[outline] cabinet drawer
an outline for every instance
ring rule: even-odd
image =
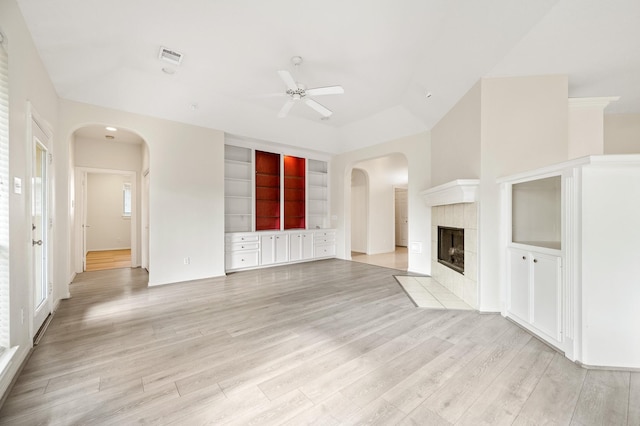
[[[225,236],[225,242],[230,243],[255,242],[259,242],[259,238],[258,235],[246,234],[228,234],[226,235]]]
[[[335,236],[332,237],[328,236],[315,236],[314,240],[314,244],[317,245],[319,245],[331,243],[335,243]]]
[[[259,248],[259,243],[257,242],[236,242],[232,243],[227,243],[224,249],[228,252],[233,252],[247,250],[258,250]]]
[[[235,252],[227,253],[226,258],[226,269],[230,270],[233,269],[238,269],[258,266],[259,254],[258,249],[253,251],[247,251]]]
[[[334,240],[335,240],[335,235],[336,235],[335,231],[331,230],[327,230],[329,231],[315,231],[314,234],[316,238],[328,238]]]
[[[336,248],[335,244],[316,244],[314,248],[314,257],[317,258],[330,257],[335,256],[336,252]]]

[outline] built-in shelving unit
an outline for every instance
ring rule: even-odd
[[[307,215],[308,219],[307,224],[308,229],[320,229],[328,227],[328,169],[327,162],[311,159],[308,160],[308,173],[307,178],[308,182],[307,205]]]
[[[327,258],[336,257],[336,231],[329,228],[329,210],[328,165],[326,161],[289,155],[285,152],[271,152],[263,150],[269,146],[233,138],[229,139],[239,145],[225,144],[225,271],[233,271]]]
[[[253,171],[252,150],[247,148],[225,145],[225,232],[248,232],[253,230]]]
[[[284,229],[305,229],[305,159],[291,156],[284,156]]]
[[[256,228],[257,231],[264,230],[280,230],[280,220],[281,216],[280,201],[280,155],[278,154],[255,150],[255,184]]]

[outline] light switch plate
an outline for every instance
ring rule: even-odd
[[[17,194],[22,194],[22,182],[21,178],[17,177],[14,177],[13,188],[14,193]]]

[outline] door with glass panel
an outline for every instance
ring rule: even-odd
[[[32,124],[33,140],[33,152],[31,186],[31,230],[32,276],[34,320],[31,334],[35,335],[51,312],[51,289],[49,285],[48,250],[48,212],[49,208],[48,189],[48,154],[47,149],[43,142],[47,138],[34,120]]]

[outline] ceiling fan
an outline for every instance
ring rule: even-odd
[[[285,93],[289,98],[285,103],[278,113],[278,117],[282,118],[286,117],[293,106],[296,102],[302,100],[305,104],[319,113],[325,118],[332,116],[332,111],[327,108],[310,97],[315,96],[335,94],[343,94],[344,90],[341,85],[313,88],[307,89],[304,85],[297,83],[291,73],[287,70],[280,70],[277,72],[288,88]],[[296,68],[302,63],[302,57],[298,56],[294,56],[291,60]]]

